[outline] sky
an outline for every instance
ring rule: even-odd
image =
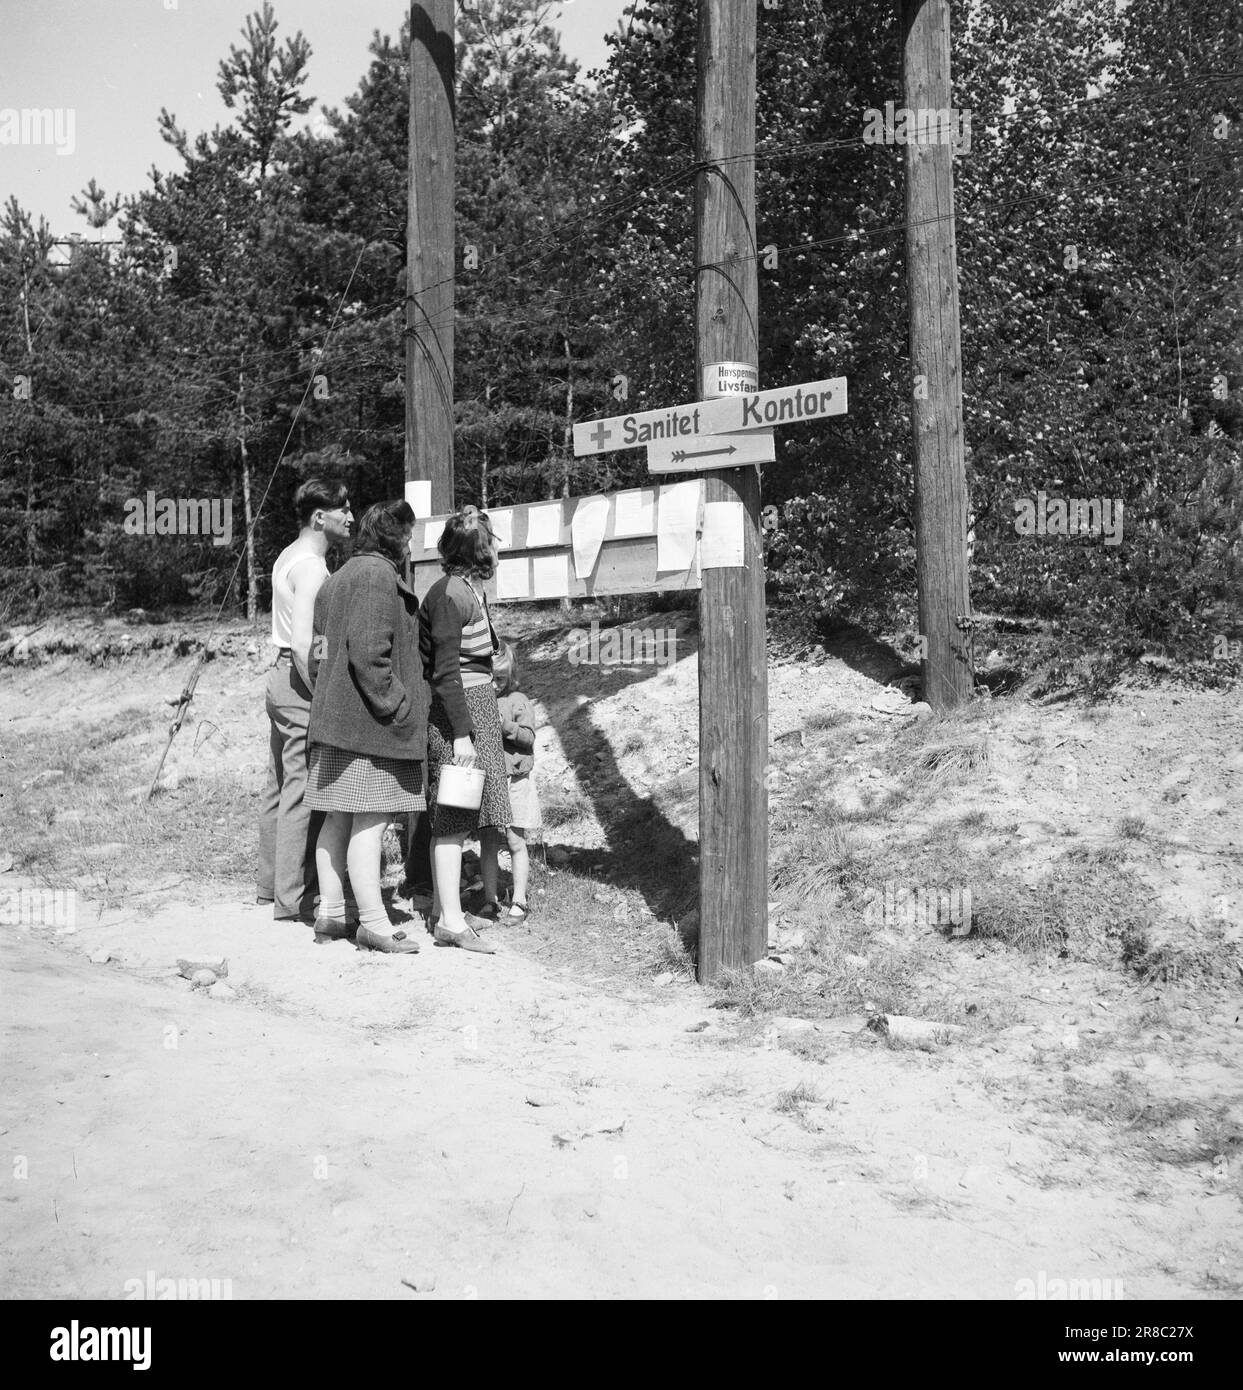
[[[216,88],[217,68],[233,44],[240,44],[246,16],[261,8],[262,0],[0,0],[0,206],[13,194],[28,212],[45,217],[57,235],[89,230],[69,202],[93,177],[108,194],[133,193],[147,186],[151,165],[167,170],[178,167],[178,155],[158,136],[157,119],[164,106],[192,136],[230,118]],[[369,66],[368,46],[375,30],[395,36],[406,9],[405,0],[274,0],[279,42],[301,29],[312,49],[306,93],[328,107],[340,106]],[[628,0],[550,0],[549,19],[562,33],[564,50],[587,71],[606,62],[605,34],[615,29]],[[22,109],[53,112],[52,125],[20,125]]]

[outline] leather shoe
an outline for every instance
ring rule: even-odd
[[[457,947],[472,952],[494,955],[496,948],[479,937],[473,929],[468,926],[464,931],[457,933],[450,932],[438,921],[434,931],[434,939],[437,946]]]
[[[468,911],[464,911],[463,916],[466,926],[477,932],[484,931],[496,924],[494,920],[479,916]],[[434,931],[436,924],[440,922],[440,915],[430,919],[429,930]]]
[[[319,945],[334,940],[345,940],[352,939],[358,929],[358,923],[343,920],[317,917],[313,924],[315,940]]]
[[[406,935],[405,931],[397,931],[391,937],[375,933],[360,925],[358,929],[355,944],[358,949],[397,954],[417,954],[420,948],[418,941]]]

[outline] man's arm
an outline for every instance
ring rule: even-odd
[[[307,566],[303,560],[318,558],[308,555],[291,566],[288,578],[293,595],[291,650],[294,664],[303,682],[310,687],[309,657],[313,639],[315,599],[327,576],[323,565]]]

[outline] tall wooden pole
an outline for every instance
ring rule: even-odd
[[[736,502],[745,507],[743,567],[704,570],[700,604],[700,927],[697,976],[702,983],[714,979],[723,967],[745,967],[764,957],[767,947],[767,683],[764,576],[759,526],[760,480],[756,467],[707,472],[705,502]],[[698,395],[704,396],[704,367],[720,361],[758,365],[758,296],[755,227],[755,159],[735,156],[755,149],[756,0],[699,0],[697,79],[697,159],[701,166],[696,185],[696,358]]]
[[[967,558],[967,504],[962,416],[960,340],[953,193],[952,148],[931,134],[904,143],[906,240],[912,374],[918,605],[921,638],[923,698],[938,710],[951,709],[969,697],[973,686]],[[949,0],[898,0],[903,54],[903,106],[913,112],[951,107]]]
[[[423,0],[410,6],[410,92],[408,138],[407,304],[405,364],[405,478],[431,480],[432,513],[446,513],[454,508],[453,438],[455,133],[454,126],[454,0]]]

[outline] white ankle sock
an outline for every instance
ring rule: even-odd
[[[359,925],[375,935],[389,937],[395,933],[395,927],[391,922],[385,909],[381,908],[374,911],[368,912],[360,910]]]
[[[346,917],[346,907],[344,898],[336,901],[331,901],[322,897],[318,909],[318,915],[323,918],[334,921],[344,921]]]

